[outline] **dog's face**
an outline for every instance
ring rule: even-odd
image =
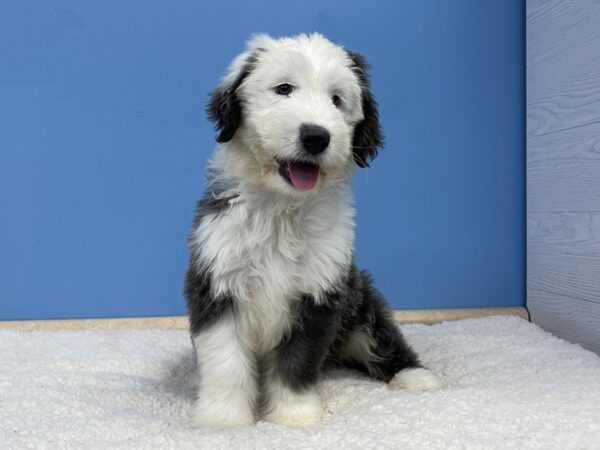
[[[214,93],[208,106],[209,117],[214,120],[219,134],[216,140],[222,143],[232,141],[231,150],[240,153],[235,156],[242,160],[243,176],[270,189],[294,195],[304,195],[308,192],[314,192],[327,183],[347,182],[351,177],[354,163],[364,168],[375,156],[383,141],[375,100],[369,90],[366,64],[362,56],[348,52],[317,34],[275,40],[265,35],[256,36],[248,43],[248,50],[235,59],[228,74]]]

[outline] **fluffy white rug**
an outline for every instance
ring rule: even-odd
[[[521,319],[513,317],[492,317],[433,325],[407,325],[402,328],[409,341],[422,356],[423,362],[442,377],[444,385],[439,391],[416,394],[389,390],[385,385],[348,371],[335,371],[319,385],[327,410],[327,416],[321,425],[310,429],[295,429],[263,422],[251,427],[230,430],[194,429],[190,427],[187,414],[194,396],[189,383],[194,366],[188,334],[183,331],[147,330],[117,330],[38,332],[0,331],[0,449],[32,448],[208,448],[278,448],[396,448],[409,449],[492,448],[587,449],[600,448],[600,358],[577,346],[558,339]]]

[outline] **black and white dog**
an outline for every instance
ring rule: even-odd
[[[192,337],[198,361],[198,398],[192,414],[195,425],[224,427],[250,424],[260,417],[269,421],[298,426],[316,424],[322,416],[321,402],[315,388],[322,370],[342,366],[357,368],[395,388],[418,390],[438,387],[437,377],[422,366],[392,320],[383,296],[374,288],[368,274],[357,269],[353,260],[354,236],[354,213],[350,182],[356,166],[367,167],[383,143],[376,103],[370,91],[365,60],[361,55],[344,50],[318,34],[279,39],[260,34],[249,41],[246,51],[236,58],[208,104],[208,116],[216,122],[218,148],[209,165],[207,193],[199,203],[197,215],[189,241],[191,256],[185,286]]]

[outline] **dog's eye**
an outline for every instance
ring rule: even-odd
[[[284,95],[286,96],[290,95],[293,90],[293,86],[288,83],[282,83],[284,84],[277,85],[275,88],[275,92],[280,95]]]
[[[341,98],[338,94],[332,96],[332,101],[335,106],[338,107],[341,105]]]

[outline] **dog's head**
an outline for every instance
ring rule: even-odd
[[[213,94],[207,108],[208,115],[215,122],[218,143],[229,143],[227,151],[237,152],[236,157],[242,159],[243,176],[276,190],[297,195],[316,190],[324,184],[350,180],[354,164],[367,168],[383,143],[376,102],[370,91],[366,60],[361,55],[347,51],[316,33],[292,38],[274,39],[266,35],[259,35],[250,40],[246,51],[234,60],[227,74]]]

